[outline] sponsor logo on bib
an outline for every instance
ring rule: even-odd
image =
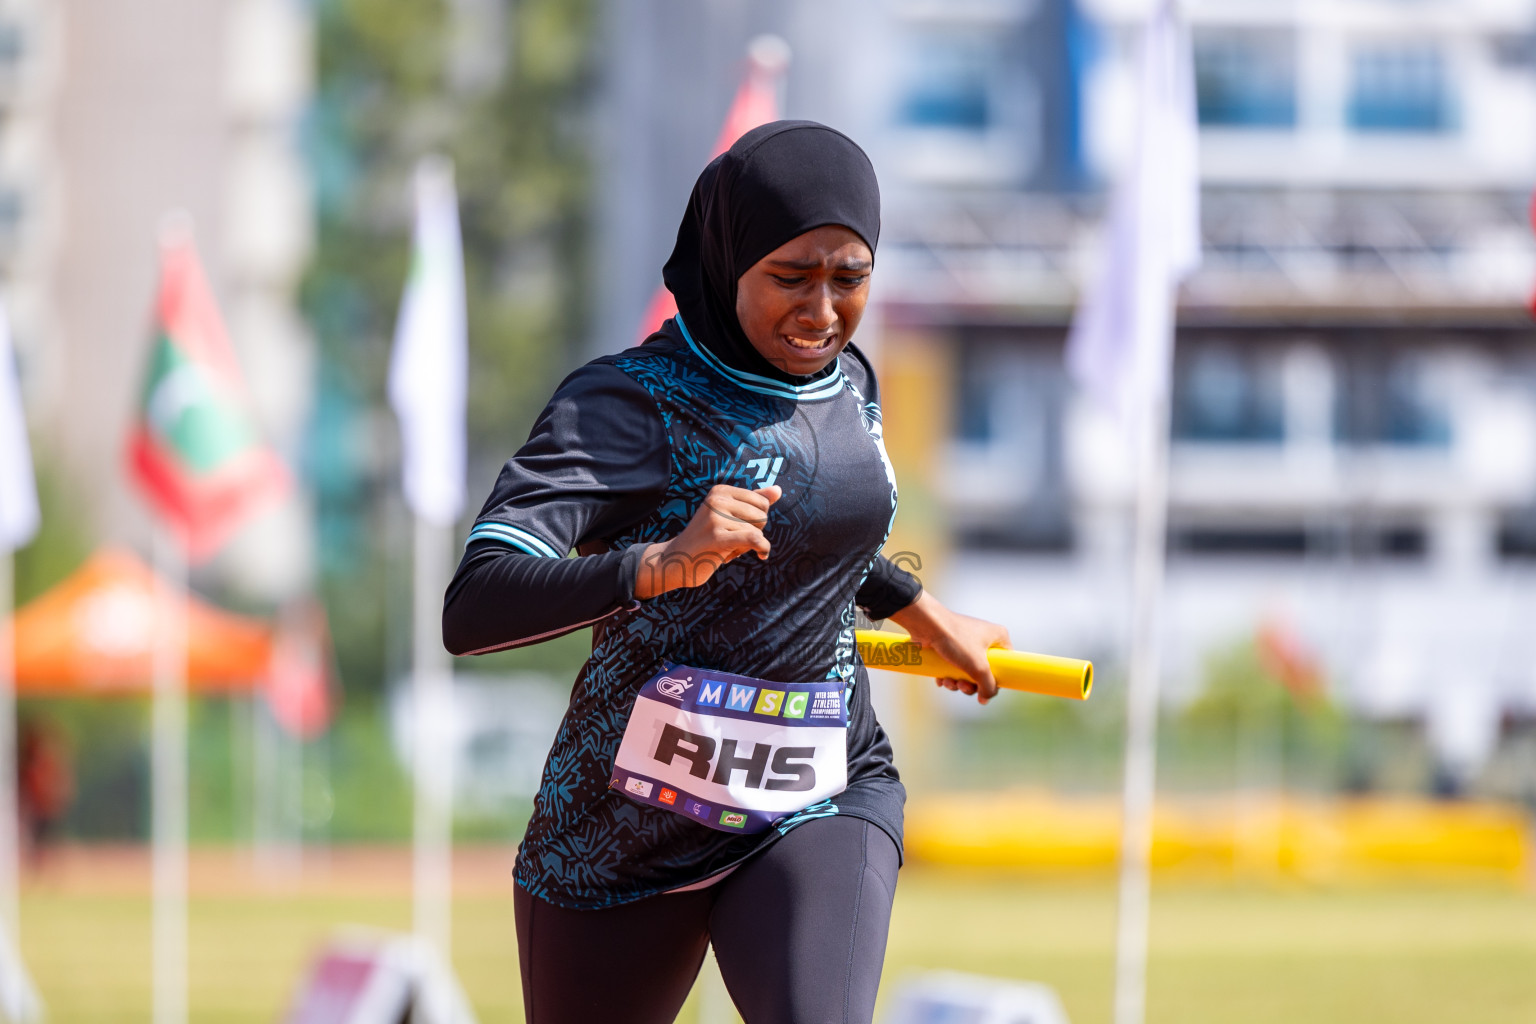
[[[744,813],[727,811],[721,813],[719,820],[720,824],[735,828],[744,828],[747,821],[747,817]]]
[[[651,782],[642,780],[631,776],[625,784],[625,789],[630,792],[642,797],[649,797],[654,786]]]
[[[663,786],[658,793],[658,800],[669,805],[675,805],[679,794],[674,790]]]
[[[687,691],[693,684],[689,681],[665,676],[657,680],[656,685],[657,691],[664,696],[680,701],[686,696]]]
[[[709,805],[691,799],[686,802],[685,809],[689,814],[699,818],[707,820],[710,816],[712,809]]]

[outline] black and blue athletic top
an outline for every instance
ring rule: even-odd
[[[444,605],[444,643],[457,655],[528,644],[593,624],[593,648],[552,746],[517,862],[516,881],[532,895],[564,907],[597,909],[708,880],[806,820],[833,815],[857,816],[884,829],[900,848],[904,792],[873,710],[854,639],[856,606],[881,619],[915,601],[919,583],[879,555],[896,510],[896,484],[884,447],[878,390],[870,364],[852,344],[811,377],[792,376],[760,355],[737,322],[737,283],[744,272],[783,243],[821,225],[847,226],[875,250],[881,225],[878,184],[866,153],[844,135],[817,123],[785,121],[754,128],[706,168],[696,183],[663,275],[682,312],[639,347],[595,360],[567,377],[537,421],[527,442],[506,465],[477,519]],[[842,682],[848,704],[847,788],[751,836],[718,831],[677,813],[633,801],[608,787],[616,755],[639,688],[670,664],[788,683]],[[715,484],[783,489],[766,520],[770,557],[742,556],[719,568],[704,584],[635,601],[635,579],[644,548],[680,534]]]
[[[884,448],[877,385],[869,363],[854,345],[844,349],[830,373],[800,386],[735,370],[697,342],[679,317],[640,347],[588,363],[565,380],[537,421],[527,443],[504,467],[473,528],[444,607],[445,643],[459,655],[524,645],[594,623],[594,642],[547,760],[533,816],[517,856],[516,881],[533,895],[565,907],[594,909],[699,882],[737,863],[768,841],[811,818],[843,813],[873,822],[901,845],[904,792],[874,712],[854,640],[855,606],[880,619],[909,605],[919,592],[918,581],[879,555],[894,516],[897,486]],[[741,836],[710,829],[679,814],[643,805],[608,787],[613,761],[638,689],[669,662],[783,682],[842,680],[849,700],[848,787],[843,793],[787,819],[766,835]],[[640,551],[683,531],[712,486],[723,483],[752,488],[778,484],[783,494],[767,515],[768,560],[747,554],[721,567],[706,583],[637,602],[632,595]]]

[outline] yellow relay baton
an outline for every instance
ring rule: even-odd
[[[994,677],[1000,687],[1039,694],[1086,701],[1092,691],[1093,667],[1090,661],[1030,653],[1002,648],[994,648],[988,651],[988,660]],[[856,641],[865,664],[872,668],[933,677],[966,678],[965,674],[930,649],[921,646],[905,634],[892,631],[856,630]]]

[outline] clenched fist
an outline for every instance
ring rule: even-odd
[[[719,567],[748,552],[755,552],[760,559],[767,559],[771,546],[763,532],[771,506],[781,497],[781,488],[773,486],[753,490],[722,484],[713,486],[684,530],[669,541],[650,545],[643,554],[636,581],[635,594],[638,599],[648,599],[674,589],[699,586],[706,582]]]

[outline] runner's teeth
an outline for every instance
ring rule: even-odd
[[[788,341],[795,347],[805,349],[812,349],[821,347],[830,339],[805,339],[792,336],[786,336]]]

